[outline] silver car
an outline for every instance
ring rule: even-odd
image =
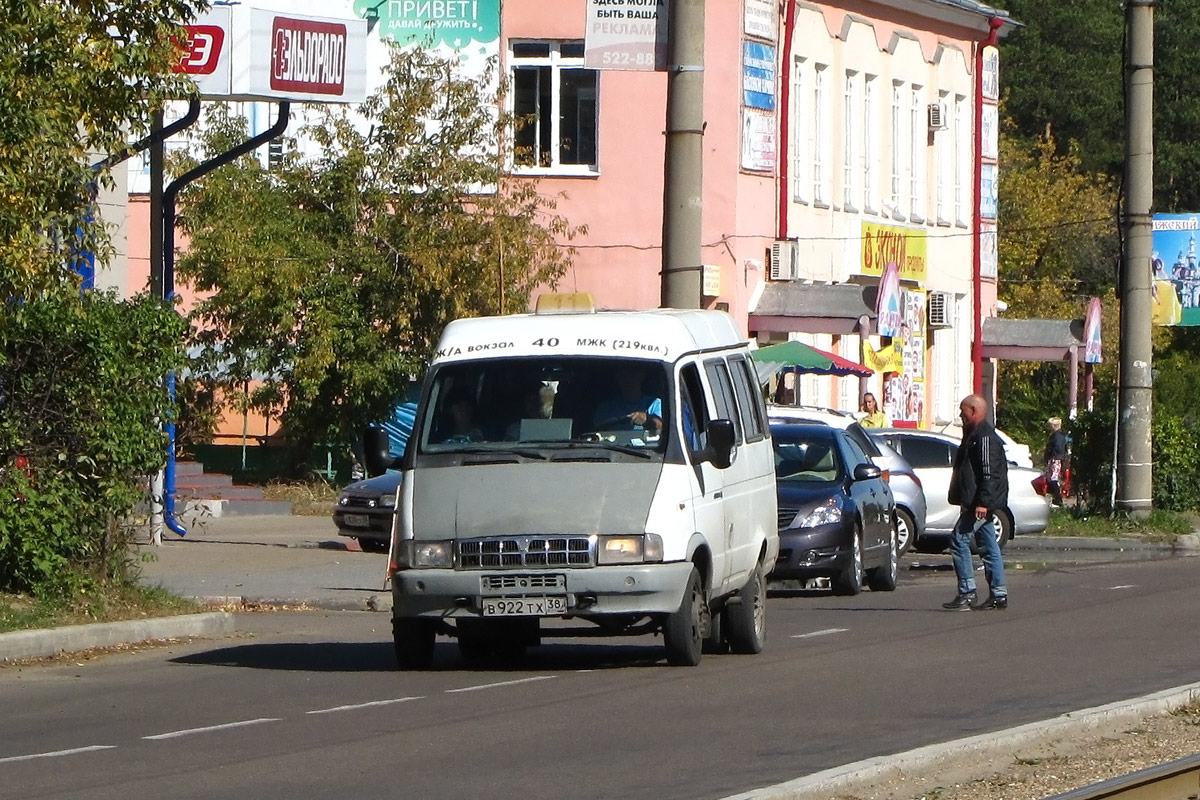
[[[949,435],[912,429],[884,428],[871,431],[871,435],[882,440],[898,451],[913,468],[924,486],[927,508],[925,530],[914,546],[920,551],[935,552],[945,548],[959,514],[959,507],[950,504],[947,499],[953,463],[960,441]],[[1050,509],[1049,498],[1039,492],[1035,485],[1042,474],[1036,470],[1018,466],[1010,462],[1008,473],[1009,487],[1009,503],[1007,508],[996,512],[994,520],[998,542],[1002,548],[1013,535],[1039,533],[1047,527]]]

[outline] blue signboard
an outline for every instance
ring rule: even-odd
[[[775,56],[776,50],[775,46],[744,40],[743,59],[743,104],[747,107],[770,111],[775,111],[776,77],[776,63]]]

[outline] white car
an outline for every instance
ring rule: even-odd
[[[916,544],[917,550],[935,552],[945,548],[959,514],[959,507],[950,504],[947,498],[953,463],[960,441],[946,434],[912,429],[884,428],[872,430],[872,435],[881,438],[902,454],[913,467],[925,488],[927,507],[926,527],[923,536]],[[1013,535],[1039,533],[1047,527],[1050,509],[1049,498],[1036,489],[1042,474],[1036,470],[1010,464],[1008,472],[1009,498],[1008,508],[996,512],[995,519],[997,540],[1002,548]]]
[[[1004,443],[1007,459],[1010,463],[1023,468],[1034,469],[1030,447],[1017,442],[1002,430],[996,428],[996,433]],[[961,441],[962,435],[961,425],[951,424],[943,427],[936,431],[946,435],[957,441]]]

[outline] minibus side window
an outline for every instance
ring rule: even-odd
[[[741,417],[747,442],[760,441],[764,436],[764,428],[763,419],[760,413],[761,402],[756,400],[755,395],[757,391],[752,381],[748,363],[746,358],[742,356],[734,356],[729,359],[732,377],[741,413]]]
[[[732,384],[727,366],[723,359],[712,359],[705,362],[704,366],[713,394],[718,419],[728,419],[733,423],[735,431],[735,443],[740,443],[744,441],[743,426],[738,412]]]

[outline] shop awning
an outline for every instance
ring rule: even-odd
[[[796,281],[778,281],[768,283],[749,314],[748,329],[757,333],[780,332],[800,332],[844,335],[860,333],[859,323],[862,318],[875,319],[876,285],[865,286],[856,284],[813,284]]]

